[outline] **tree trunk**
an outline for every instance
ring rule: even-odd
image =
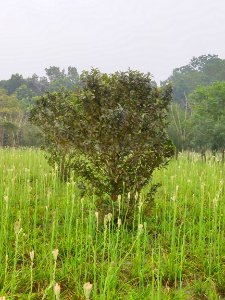
[[[3,147],[4,145],[4,130],[3,126],[0,125],[0,147]]]
[[[222,154],[222,158],[221,159],[222,163],[224,163],[225,155],[225,150],[223,149],[221,150]]]
[[[175,151],[175,159],[178,160],[179,152],[178,148],[176,148]]]
[[[203,148],[201,151],[201,156],[203,161],[206,162],[206,157],[205,150]]]

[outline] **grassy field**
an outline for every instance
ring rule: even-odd
[[[153,181],[163,183],[158,190],[150,218],[143,219],[141,209],[145,199],[142,194],[135,214],[132,230],[123,224],[113,225],[111,212],[106,216],[104,224],[100,224],[98,209],[95,204],[96,198],[92,196],[81,197],[75,181],[63,184],[57,179],[57,171],[49,168],[41,152],[34,150],[19,150],[7,149],[0,152],[0,299],[48,299],[85,299],[83,285],[89,282],[93,284],[90,299],[160,299],[225,299],[225,201],[224,190],[225,166],[215,158],[209,156],[205,164],[197,154],[182,154],[178,160],[171,161],[168,168],[155,172]],[[59,298],[54,295],[54,287],[57,282],[61,289]]]

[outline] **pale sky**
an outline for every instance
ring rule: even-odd
[[[0,0],[0,79],[8,79],[12,73],[21,73],[24,77],[31,76],[34,72],[38,75],[44,75],[44,68],[51,66],[58,66],[62,68],[66,68],[71,65],[77,68],[79,72],[92,67],[97,67],[103,72],[110,73],[119,70],[125,70],[129,68],[151,73],[157,82],[164,80],[171,74],[174,68],[187,64],[193,56],[199,56],[203,54],[218,54],[220,58],[225,58],[225,0],[6,0]]]

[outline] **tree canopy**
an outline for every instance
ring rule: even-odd
[[[195,90],[189,97],[192,108],[192,124],[194,133],[192,142],[194,147],[203,147],[207,149],[217,150],[225,148],[225,81],[223,82],[217,82],[210,86],[200,87]]]
[[[165,81],[161,83],[162,87],[167,86],[170,82],[173,88],[172,96],[173,100],[170,106],[169,115],[170,124],[168,130],[169,135],[178,150],[193,149],[197,151],[204,146],[204,148],[214,149],[223,147],[219,143],[211,140],[212,134],[216,133],[223,145],[223,117],[217,120],[210,114],[205,114],[204,110],[200,108],[202,104],[202,100],[196,97],[201,88],[205,91],[204,89],[220,82],[225,82],[225,60],[220,58],[216,55],[207,54],[197,57],[193,57],[187,65],[174,69],[172,75]],[[57,92],[61,93],[62,89],[68,91],[81,92],[85,86],[82,78],[85,72],[80,76],[76,68],[71,66],[64,70],[56,66],[51,66],[45,69],[46,76],[40,77],[34,73],[31,77],[25,78],[20,74],[12,74],[8,80],[0,80],[0,89],[3,89],[2,98],[12,97],[16,102],[15,109],[19,102],[23,117],[20,124],[20,130],[11,123],[11,115],[6,116],[5,121],[8,125],[4,130],[4,136],[10,136],[13,131],[21,138],[16,138],[16,144],[10,139],[4,138],[3,146],[18,145],[40,145],[40,138],[37,138],[38,129],[28,123],[29,111],[36,101],[38,97],[42,97],[47,92],[53,93]],[[217,105],[220,99],[215,93],[211,96],[214,100],[215,111],[222,108]],[[198,125],[201,118],[204,125],[207,130],[201,135],[202,129],[200,125],[197,126],[197,118],[199,118]],[[4,105],[8,106],[5,99],[1,105],[3,110]],[[151,85],[156,87],[155,83],[151,78]],[[216,121],[217,132],[214,127]],[[220,111],[217,111],[217,115],[220,115]],[[195,100],[191,99],[195,96]],[[54,105],[54,100],[52,99]]]
[[[187,99],[188,95],[192,92],[199,86],[204,86],[212,84],[217,81],[225,81],[225,60],[218,57],[218,55],[213,55],[207,54],[209,55],[204,55],[197,57],[193,57],[188,65],[184,66],[174,69],[172,75],[164,82],[162,82],[162,85],[166,83],[171,82],[173,89],[173,101],[180,104],[184,107],[187,103]]]
[[[31,118],[33,122],[41,128],[46,139],[46,149],[50,154],[50,162],[62,164],[65,172],[65,165],[84,178],[98,191],[105,192],[114,197],[124,193],[139,191],[150,181],[154,169],[164,165],[173,154],[174,148],[166,133],[168,107],[171,100],[171,86],[158,88],[152,80],[150,74],[144,74],[137,71],[117,72],[110,75],[102,73],[96,69],[92,69],[91,72],[83,72],[81,76],[82,89],[75,93],[71,92],[49,93],[40,98],[32,112]]]

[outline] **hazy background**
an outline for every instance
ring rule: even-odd
[[[70,65],[77,67],[79,72],[84,69],[88,69],[92,66],[97,67],[102,71],[111,72],[118,70],[124,70],[130,67],[146,72],[150,71],[158,82],[167,78],[175,67],[187,64],[193,56],[198,56],[204,54],[218,54],[220,58],[225,58],[225,0],[219,0],[157,0],[50,0],[8,0],[7,2],[2,0],[0,7],[0,26],[1,30],[0,49],[0,80],[9,78],[12,73],[20,73],[25,77],[33,74],[44,75],[44,68],[54,65],[66,68]]]

